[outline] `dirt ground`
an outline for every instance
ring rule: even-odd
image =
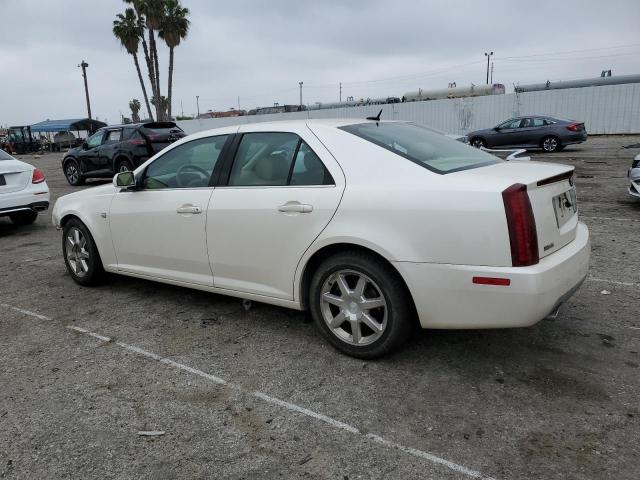
[[[591,137],[587,143],[551,155],[535,154],[535,159],[575,165],[581,219],[591,228],[592,260],[589,278],[556,318],[525,329],[480,331],[419,331],[402,352],[378,361],[364,362],[341,355],[325,343],[304,313],[259,304],[245,312],[239,300],[115,275],[101,287],[83,288],[75,284],[65,270],[61,254],[61,234],[52,226],[49,211],[41,215],[33,226],[17,227],[0,217],[0,478],[19,479],[62,478],[103,479],[158,478],[451,479],[486,477],[498,479],[637,479],[640,462],[640,234],[640,203],[627,194],[626,172],[639,149],[620,148],[640,141],[640,137]],[[44,170],[53,199],[75,190],[66,183],[60,167],[61,154],[20,157]],[[162,431],[164,435],[142,436],[139,431]]]

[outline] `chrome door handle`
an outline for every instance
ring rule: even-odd
[[[177,208],[176,211],[179,214],[198,214],[202,213],[202,208],[199,206],[195,206],[190,204],[186,204]]]
[[[298,202],[292,202],[288,202],[282,205],[278,206],[278,211],[286,213],[309,213],[313,211],[313,206],[308,204],[302,204]]]

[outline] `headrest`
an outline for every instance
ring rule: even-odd
[[[276,179],[287,178],[289,167],[286,157],[286,154],[283,152],[278,154],[266,156],[258,160],[255,170],[257,176],[266,181],[272,181]]]

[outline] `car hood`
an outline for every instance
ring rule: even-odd
[[[27,163],[20,161],[16,159],[9,160],[0,160],[0,174],[7,173],[15,173],[20,172],[29,171],[34,169],[34,167]]]
[[[114,187],[112,183],[102,185],[88,188],[65,195],[59,198],[59,201],[65,199],[71,199],[75,200],[81,198],[93,197],[108,194],[112,194],[116,192],[116,188]]]

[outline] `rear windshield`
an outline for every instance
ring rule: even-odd
[[[14,158],[12,157],[1,149],[0,150],[0,161],[5,160],[11,160]]]
[[[160,135],[168,135],[173,134],[177,136],[185,136],[183,131],[181,128],[174,124],[166,122],[157,122],[143,125],[141,129],[145,134]]]
[[[427,128],[413,123],[391,122],[383,122],[379,123],[370,122],[340,127],[341,129],[395,153],[439,174],[445,174],[457,171],[469,169],[497,163],[501,161],[492,155],[432,131]]]

